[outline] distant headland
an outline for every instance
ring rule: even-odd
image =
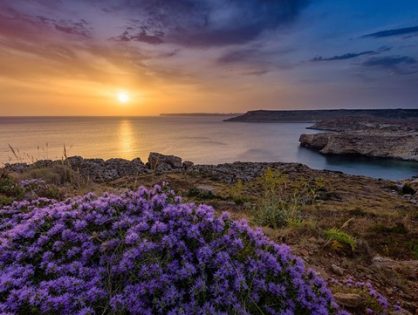
[[[233,116],[242,115],[242,113],[161,113],[160,116]]]
[[[338,109],[334,110],[260,110],[248,111],[247,113],[224,120],[228,122],[258,122],[262,123],[271,122],[311,122],[313,123],[321,120],[342,118],[347,117],[363,117],[390,119],[399,119],[418,118],[418,109]]]

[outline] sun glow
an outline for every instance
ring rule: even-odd
[[[116,97],[119,103],[123,104],[127,104],[125,103],[129,102],[130,98],[129,94],[127,92],[123,91],[119,91],[118,93],[117,91]]]

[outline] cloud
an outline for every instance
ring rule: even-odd
[[[362,38],[366,38],[370,37],[377,38],[387,37],[396,36],[402,36],[402,35],[418,33],[418,26],[414,26],[414,27],[401,28],[395,29],[390,29],[363,35]]]
[[[160,32],[156,34],[148,34],[144,29],[140,32],[136,32],[132,33],[128,30],[127,29],[124,33],[117,37],[112,39],[118,41],[122,41],[126,42],[131,41],[135,41],[147,43],[153,45],[157,45],[163,43],[163,39],[164,33]]]
[[[248,49],[234,50],[226,53],[219,58],[217,59],[218,63],[223,64],[237,63],[246,62],[254,62],[259,54],[258,50],[250,48],[251,49]]]
[[[385,56],[383,57],[374,57],[369,59],[362,63],[362,66],[369,68],[388,70],[392,73],[403,75],[407,75],[414,74],[418,72],[417,61],[415,58],[407,56]]]
[[[370,67],[374,67],[378,66],[383,67],[392,67],[400,65],[408,65],[415,64],[417,63],[416,59],[408,56],[387,56],[383,57],[377,57],[371,58],[363,63],[364,66]]]
[[[38,36],[42,36],[46,33],[59,33],[71,36],[78,39],[87,39],[91,37],[91,30],[89,24],[86,20],[82,19],[75,20],[71,19],[59,19],[48,17],[41,15],[33,15],[22,12],[12,7],[4,6],[0,6],[0,35],[4,35],[9,36],[25,38],[33,38]]]
[[[277,0],[273,1],[257,0],[242,0],[214,1],[204,0],[196,1],[188,0],[166,1],[149,1],[141,0],[136,2],[130,1],[125,5],[115,6],[109,5],[103,9],[110,14],[126,10],[137,15],[135,22],[127,26],[120,36],[126,40],[138,40],[130,35],[145,30],[149,31],[154,37],[156,33],[163,34],[155,40],[187,46],[201,47],[222,46],[247,43],[259,37],[263,32],[276,29],[281,26],[294,21],[298,16],[303,8],[308,4],[308,0]]]
[[[88,23],[85,20],[81,19],[81,20],[76,22],[69,20],[61,20],[57,21],[55,20],[51,20],[51,25],[53,25],[56,30],[67,34],[77,36],[81,38],[87,39],[92,37],[91,36],[90,31],[88,27]]]
[[[314,62],[325,61],[335,61],[351,59],[356,58],[360,56],[367,55],[374,55],[378,53],[375,51],[362,51],[364,52],[354,53],[348,53],[341,55],[337,55],[330,57],[326,57],[318,56],[312,59],[310,60]]]

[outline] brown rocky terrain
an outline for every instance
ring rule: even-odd
[[[339,303],[355,314],[365,314],[365,309],[370,303],[364,292],[349,289],[332,283],[352,278],[356,281],[369,281],[393,303],[398,303],[405,310],[396,314],[418,314],[418,203],[417,199],[418,179],[395,182],[387,180],[378,180],[362,176],[352,176],[337,172],[313,170],[302,164],[286,163],[244,163],[240,162],[215,165],[194,165],[177,157],[151,153],[147,164],[138,159],[131,161],[119,159],[103,160],[72,157],[62,161],[39,161],[32,165],[22,164],[7,165],[3,170],[0,185],[0,202],[5,204],[19,198],[31,198],[39,196],[60,199],[88,192],[119,191],[166,182],[186,200],[210,204],[220,211],[228,211],[236,218],[244,218],[254,225],[262,226],[265,232],[275,241],[289,244],[294,252],[302,257],[307,264],[322,274],[332,288]],[[259,213],[272,197],[273,202],[297,211],[289,219],[276,225],[271,221],[259,221]],[[39,187],[30,192],[11,194],[11,184],[34,178],[45,182],[46,186]]]

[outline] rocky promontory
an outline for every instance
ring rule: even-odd
[[[224,120],[230,122],[244,122],[265,123],[269,122],[273,123],[282,122],[316,122],[324,120],[339,119],[350,117],[362,118],[391,119],[405,119],[418,118],[418,109],[338,109],[334,110],[259,110],[249,111],[244,114]]]
[[[302,134],[299,140],[302,146],[316,150],[324,154],[349,155],[357,155],[370,157],[387,158],[393,158],[397,159],[418,161],[418,134],[384,134],[356,132],[348,133],[349,132],[336,133],[326,132],[328,133],[308,134]]]
[[[299,139],[301,146],[316,150],[324,154],[347,155],[354,155],[383,158],[390,158],[406,160],[418,161],[418,123],[416,120],[374,119],[359,119],[355,117],[321,121],[314,124],[310,129],[327,130],[327,132],[312,134],[302,134]]]

